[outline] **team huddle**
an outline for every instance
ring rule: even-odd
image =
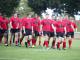
[[[73,17],[68,17],[68,15],[65,15],[65,17],[60,16],[62,15],[56,17],[56,19],[54,19],[54,17],[49,18],[49,15],[47,14],[46,13],[45,17],[41,18],[39,16],[35,15],[35,17],[31,17],[30,13],[26,18],[26,16],[22,18],[19,18],[17,13],[15,13],[11,18],[7,19],[4,14],[2,17],[0,13],[0,44],[2,43],[2,39],[4,36],[4,43],[7,47],[10,43],[10,45],[14,44],[15,46],[24,45],[26,47],[37,47],[41,46],[42,47],[46,47],[47,49],[54,48],[54,49],[56,48],[60,50],[62,47],[62,49],[66,49],[66,42],[68,39],[69,48],[73,47],[72,46],[72,41],[74,38],[74,33],[75,29],[77,32],[77,27],[75,23],[75,18]],[[10,35],[9,37],[9,33],[10,31]]]

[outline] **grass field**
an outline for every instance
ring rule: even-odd
[[[69,49],[68,50],[68,45],[66,50],[49,49],[50,50],[39,48],[28,48],[22,47],[10,46],[6,47],[2,45],[1,47],[0,45],[0,60],[80,60],[80,40],[74,40],[73,43],[73,45],[71,49]]]

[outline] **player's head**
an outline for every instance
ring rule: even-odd
[[[46,19],[49,19],[49,14],[46,14]]]
[[[18,17],[17,13],[14,13],[14,16],[15,18]]]
[[[64,18],[66,19],[69,19],[69,16],[67,15],[66,14]]]
[[[70,21],[74,22],[75,20],[75,18],[73,17],[68,18],[70,19]]]
[[[64,20],[63,19],[63,18],[60,14],[58,17],[59,22],[60,21]]]
[[[52,15],[52,20],[56,20],[56,16]]]

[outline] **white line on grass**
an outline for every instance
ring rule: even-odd
[[[21,58],[17,59],[19,58],[0,58],[0,60],[30,60],[32,59]]]

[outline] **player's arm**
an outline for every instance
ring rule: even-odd
[[[77,32],[77,25],[74,23],[75,32]]]
[[[75,29],[73,25],[71,23],[71,28],[72,28],[74,32],[75,30]]]
[[[75,28],[76,33],[77,32],[77,28]]]
[[[12,18],[10,18],[10,29],[13,28],[12,25]]]
[[[33,25],[32,28],[32,35],[34,31],[33,30]]]
[[[56,28],[53,24],[51,25],[54,31],[54,32],[56,36]]]
[[[67,33],[66,26],[65,28],[64,26],[65,36]]]
[[[23,33],[25,34],[26,33],[25,30],[25,26],[21,27],[23,28]]]
[[[40,31],[43,37],[43,28],[42,30],[43,25],[41,23],[40,27]]]
[[[10,20],[10,29],[14,28],[12,26],[12,22]]]

